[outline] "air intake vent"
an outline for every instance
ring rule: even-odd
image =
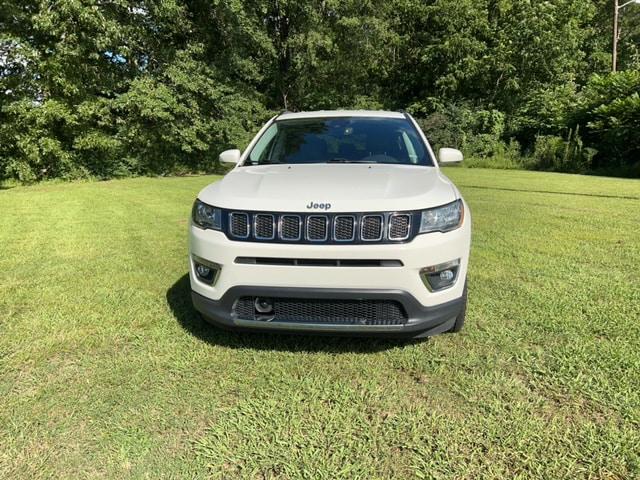
[[[378,241],[382,239],[383,227],[384,220],[382,215],[367,215],[362,217],[361,226],[361,237],[363,241]]]
[[[307,218],[306,236],[309,241],[326,241],[328,236],[328,218],[325,216],[316,215],[312,215]]]
[[[244,213],[234,212],[229,215],[230,223],[230,229],[231,235],[237,238],[247,238],[249,235],[249,221],[248,214]]]
[[[406,214],[395,214],[390,217],[389,224],[389,240],[404,240],[409,237],[410,229],[410,216]]]
[[[299,241],[301,238],[301,217],[297,215],[282,215],[280,221],[280,239],[288,241]]]
[[[270,240],[274,239],[275,235],[275,220],[273,215],[269,214],[256,214],[254,218],[255,223],[254,232],[255,238],[258,240]]]
[[[238,318],[246,320],[300,323],[358,325],[402,325],[408,322],[407,313],[401,304],[394,300],[358,300],[324,299],[282,298],[273,298],[273,311],[269,314],[262,314],[256,311],[255,306],[256,297],[240,297],[235,303],[233,309],[234,313]]]
[[[334,226],[334,240],[344,242],[353,241],[355,238],[355,216],[336,216]]]

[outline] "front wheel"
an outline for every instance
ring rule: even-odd
[[[464,325],[465,321],[467,305],[467,285],[465,281],[465,286],[463,290],[463,294],[462,296],[463,302],[463,306],[459,314],[456,318],[454,325],[451,329],[446,332],[449,333],[456,333],[461,331]]]

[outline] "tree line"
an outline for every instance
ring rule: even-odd
[[[2,0],[0,7],[0,178],[28,182],[51,178],[103,178],[147,174],[176,174],[217,169],[217,153],[231,146],[243,147],[264,121],[278,111],[346,108],[405,109],[414,115],[435,145],[461,147],[472,165],[640,176],[640,7],[629,6],[620,17],[619,73],[611,74],[613,0],[39,0]]]

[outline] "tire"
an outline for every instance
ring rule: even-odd
[[[467,304],[467,286],[466,281],[464,286],[462,298],[463,298],[463,306],[455,321],[454,326],[448,331],[445,333],[456,333],[461,331],[464,325],[466,316]]]

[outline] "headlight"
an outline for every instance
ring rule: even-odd
[[[202,202],[198,199],[195,200],[192,211],[192,215],[193,223],[204,229],[210,229],[221,230],[221,224],[222,214],[221,209],[210,206]]]
[[[421,223],[419,233],[425,233],[438,231],[441,232],[447,232],[458,228],[462,223],[464,211],[462,200],[459,199],[451,203],[438,207],[423,211],[421,217]]]

